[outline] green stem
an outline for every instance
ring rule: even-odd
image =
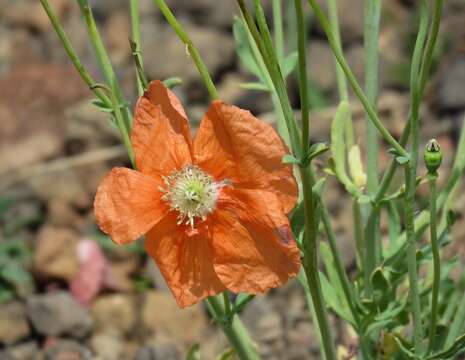
[[[325,33],[334,55],[344,72],[346,77],[363,106],[373,124],[388,143],[397,151],[399,155],[407,157],[409,156],[405,149],[398,143],[384,126],[363,91],[355,77],[342,53],[341,49],[337,45],[337,43],[328,20],[318,4],[317,4],[316,0],[307,0],[313,9],[321,24]]]
[[[284,42],[283,28],[282,13],[281,4],[281,0],[273,0],[272,4],[273,16],[273,20],[275,40],[276,51],[279,62],[281,64],[283,63],[285,55]]]
[[[439,288],[441,272],[440,256],[438,244],[436,220],[437,216],[436,211],[436,185],[437,175],[428,175],[430,190],[430,227],[431,245],[433,257],[433,280],[431,306],[431,322],[429,332],[429,340],[427,355],[434,347],[438,313],[438,306]]]
[[[340,30],[336,2],[336,0],[327,0],[328,11],[329,15],[329,20],[331,28],[335,41],[336,45],[343,54],[341,42]],[[339,64],[335,58],[336,77],[338,89],[339,96],[340,100],[348,100],[348,89],[346,77],[342,68]],[[352,119],[353,118],[349,117],[346,124],[346,145],[349,151],[354,142],[354,137]]]
[[[244,19],[251,34],[261,54],[274,85],[278,96],[289,133],[292,153],[299,159],[301,156],[301,144],[300,135],[296,123],[293,110],[291,106],[286,87],[273,46],[270,34],[266,22],[263,10],[258,0],[254,0],[258,24],[260,28],[261,34],[256,26],[254,21],[247,8],[244,0],[237,0],[239,6]]]
[[[311,296],[321,336],[324,354],[326,360],[337,360],[334,340],[330,328],[329,321],[325,305],[323,299],[319,275],[318,262],[317,235],[317,226],[313,211],[312,194],[312,181],[310,172],[304,168],[300,168],[304,198],[305,226],[303,250],[304,256],[302,264],[307,278],[308,286]]]
[[[116,124],[120,132],[120,134],[126,149],[131,162],[132,167],[136,170],[135,156],[131,144],[129,132],[125,125],[123,116],[117,99],[114,93],[110,88],[105,85],[101,84],[95,84],[92,88],[99,88],[105,91],[109,96],[111,100],[114,111]]]
[[[365,57],[366,64],[365,67],[365,91],[367,98],[371,105],[376,111],[376,107],[378,92],[378,65],[379,61],[378,50],[379,27],[381,10],[381,0],[364,0],[364,35]],[[374,194],[378,186],[378,160],[379,148],[378,135],[376,129],[371,122],[367,118],[366,137],[367,167],[367,191],[368,195]]]
[[[53,26],[55,31],[60,39],[69,58],[80,75],[82,79],[86,84],[89,88],[94,88],[94,90],[95,94],[109,109],[113,106],[111,101],[100,88],[95,88],[93,87],[96,83],[80,61],[56,15],[53,11],[48,1],[49,0],[40,0],[43,7]]]
[[[223,332],[233,347],[240,360],[259,360],[260,358],[250,339],[250,336],[237,315],[233,315],[231,321],[225,321],[225,312],[220,299],[216,297],[208,297],[205,301],[209,311],[220,327],[222,328]]]
[[[422,62],[420,73],[420,97],[422,97],[424,93],[424,89],[429,75],[429,71],[431,66],[434,49],[436,44],[439,31],[439,27],[441,18],[443,0],[436,0],[435,5],[431,29],[428,39],[427,45],[424,58]],[[393,159],[389,165],[387,170],[383,177],[383,178],[374,198],[375,205],[377,206],[379,202],[387,191],[392,180],[398,165]],[[409,113],[409,120],[403,131],[400,141],[401,146],[405,146],[410,134],[410,119],[411,115]]]
[[[107,52],[105,48],[96,25],[88,0],[77,0],[86,24],[88,33],[94,50],[104,76],[117,99],[119,107],[124,108],[122,113],[126,127],[129,133],[131,129],[131,113],[127,103],[124,99],[122,92],[112,66]]]
[[[304,167],[300,167],[300,171],[304,196],[305,227],[304,242],[304,254],[303,265],[308,283],[308,287],[310,292],[319,329],[321,336],[325,359],[330,360],[336,359],[335,344],[331,333],[328,316],[326,310],[323,299],[319,276],[317,247],[318,223],[314,211],[317,199],[314,198],[312,188],[314,183],[312,174]],[[299,76],[300,95],[302,118],[302,154],[304,159],[307,156],[309,147],[309,128],[308,115],[309,111],[308,102],[308,84],[306,67],[305,36],[305,26],[302,8],[301,0],[294,0],[296,14],[298,34]]]
[[[419,128],[420,84],[419,72],[421,61],[421,56],[428,27],[428,10],[426,0],[422,0],[420,7],[420,21],[416,44],[413,54],[411,70],[410,83],[412,107],[411,112],[411,122],[412,144],[410,160],[405,169],[406,188],[405,201],[405,210],[407,242],[408,246],[407,251],[407,257],[410,288],[410,296],[412,309],[414,334],[415,354],[421,354],[423,350],[423,329],[421,319],[421,307],[418,286],[417,271],[416,248],[415,223],[415,206],[416,178],[419,148]]]
[[[140,31],[139,10],[139,0],[131,0],[130,5],[131,22],[132,36],[132,42],[134,46],[131,45],[136,62],[137,70],[136,79],[137,85],[137,89],[139,96],[142,96],[147,85],[147,81],[145,79],[145,85],[144,82],[145,76],[143,70],[143,63],[141,55],[140,57],[141,47],[141,35]]]
[[[181,41],[186,45],[188,53],[192,58],[200,74],[212,100],[219,98],[217,91],[213,82],[210,76],[207,68],[201,57],[199,52],[191,40],[188,35],[182,27],[178,22],[176,18],[164,0],[154,0],[155,4],[157,5],[167,21],[176,33]]]
[[[298,45],[298,62],[299,88],[301,111],[302,133],[302,157],[305,159],[308,154],[309,146],[309,114],[308,91],[307,66],[306,65],[306,35],[305,24],[302,7],[301,0],[294,0],[297,23]]]

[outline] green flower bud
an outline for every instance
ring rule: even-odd
[[[442,158],[443,157],[441,149],[436,139],[432,139],[425,145],[424,157],[425,163],[429,174],[433,175],[437,175],[437,170],[441,164]]]

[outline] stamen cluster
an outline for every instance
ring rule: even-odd
[[[179,212],[177,221],[178,225],[184,223],[194,228],[195,217],[204,221],[208,214],[215,209],[218,191],[220,184],[215,182],[213,178],[198,167],[194,165],[188,165],[180,170],[174,171],[171,175],[163,177],[167,188],[162,189],[165,193],[162,197],[163,200],[169,202],[171,209]]]

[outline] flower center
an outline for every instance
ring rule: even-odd
[[[218,191],[224,184],[215,182],[213,178],[194,165],[188,165],[180,170],[174,172],[170,175],[164,178],[166,189],[162,189],[165,193],[161,198],[170,203],[171,210],[175,210],[179,212],[177,225],[184,223],[194,229],[194,222],[197,218],[204,221],[209,213],[215,209]]]

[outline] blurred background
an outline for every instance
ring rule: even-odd
[[[220,331],[216,331],[202,304],[179,311],[156,267],[144,253],[142,242],[119,248],[97,229],[92,209],[93,196],[100,180],[112,166],[129,164],[116,130],[105,115],[91,105],[92,95],[78,76],[37,0],[0,0],[0,359],[31,360],[41,359],[168,360],[182,359],[193,344],[201,343],[202,359],[214,359],[228,347]],[[167,1],[199,49],[223,99],[247,109],[267,121],[274,123],[272,103],[267,92],[241,89],[241,84],[256,80],[238,58],[232,29],[233,17],[237,12],[235,1],[191,0]],[[447,0],[445,7],[440,37],[422,111],[422,138],[436,137],[445,151],[445,159],[441,179],[447,175],[465,114],[465,0]],[[260,347],[264,359],[319,359],[317,340],[309,319],[304,296],[297,281],[290,281],[285,287],[255,298],[241,316]],[[400,136],[409,107],[408,82],[410,57],[416,32],[416,1],[384,0],[380,37],[380,84],[379,109],[382,119],[395,136]],[[141,12],[142,54],[148,78],[157,80],[179,75],[184,82],[175,89],[183,102],[194,128],[208,105],[207,93],[183,45],[150,0],[140,0]],[[320,27],[312,18],[306,3],[309,27],[308,58],[311,80],[311,135],[313,141],[328,141],[330,124],[337,98],[336,77],[332,55]],[[91,2],[101,32],[126,96],[133,104],[136,98],[134,69],[128,39],[130,33],[129,0],[96,0]],[[363,35],[363,0],[338,0],[344,51],[359,80],[363,82],[364,62]],[[350,202],[337,182],[330,181],[326,192],[345,265],[354,270],[355,252]],[[69,0],[50,0],[83,63],[96,79],[101,79],[76,2]],[[465,225],[460,218],[454,230],[453,252],[465,254]],[[355,99],[352,104],[358,142],[363,148],[364,116],[359,103]],[[285,30],[293,27],[293,0],[282,1]],[[354,340],[349,332],[333,321],[339,340],[349,349]],[[299,106],[295,74],[288,77],[289,90],[295,106]],[[296,40],[289,29],[285,42],[287,55],[294,50]],[[465,199],[461,191],[457,195],[456,208],[459,214],[465,209]],[[383,150],[380,154],[380,167],[386,165],[389,156]],[[271,20],[271,1],[264,1],[267,11]],[[419,196],[427,195],[427,185],[419,188]]]

